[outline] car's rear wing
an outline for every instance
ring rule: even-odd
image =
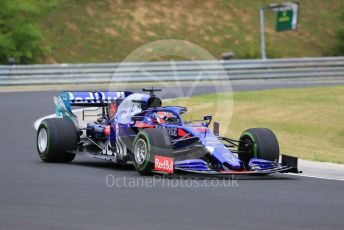
[[[68,92],[63,92],[58,96],[54,98],[55,106],[55,111],[57,116],[72,120],[78,128],[78,122],[77,118],[73,113],[70,106],[94,107],[103,107],[103,112],[105,107],[106,107],[112,103],[118,104],[124,99],[128,96],[132,94],[132,92],[124,91],[72,91]]]
[[[123,99],[131,94],[132,94],[132,92],[124,91],[72,91],[68,92],[62,92],[60,96],[63,100],[68,100],[70,106],[96,107],[105,106],[119,99]]]

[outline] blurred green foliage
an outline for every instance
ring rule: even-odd
[[[51,0],[47,1],[39,0],[0,0],[0,64],[7,64],[9,59],[14,59],[19,64],[26,64],[35,62],[46,53],[49,51],[49,47],[40,45],[44,37],[40,27],[36,22],[38,18],[43,16],[59,2],[56,0]]]

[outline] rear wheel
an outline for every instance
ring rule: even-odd
[[[135,169],[142,175],[147,175],[151,174],[154,167],[154,159],[155,155],[166,156],[172,156],[172,147],[169,135],[165,129],[155,128],[150,129],[144,129],[139,132],[136,137],[133,144],[133,153],[132,158],[134,162]]]
[[[58,118],[50,118],[42,121],[38,129],[37,134],[37,147],[38,153],[41,159],[45,162],[53,162],[57,163],[62,162],[70,162],[75,158],[75,154],[69,153],[69,151],[77,150],[78,134],[77,129],[72,121],[64,119]]]
[[[239,159],[243,161],[247,166],[251,158],[255,158],[262,159],[272,161],[278,161],[280,153],[279,152],[279,146],[278,141],[274,133],[270,129],[264,128],[253,128],[247,130],[243,132],[240,138],[239,151]]]

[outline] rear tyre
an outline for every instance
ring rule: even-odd
[[[248,165],[250,159],[255,158],[267,160],[272,161],[278,161],[280,153],[279,150],[279,146],[278,141],[274,133],[270,129],[264,128],[253,128],[247,130],[243,132],[240,138],[240,143],[238,148],[239,152],[239,159],[243,161],[245,165]]]
[[[50,118],[42,121],[38,129],[37,134],[37,147],[38,153],[42,161],[46,162],[63,163],[70,162],[75,158],[75,154],[70,153],[67,151],[72,151],[77,149],[78,137],[78,133],[76,128],[73,122],[69,120],[65,119],[57,118]]]
[[[139,132],[136,137],[133,144],[133,153],[132,157],[134,164],[135,168],[140,174],[144,175],[148,175],[152,174],[152,170],[154,169],[154,159],[155,155],[166,156],[172,156],[172,146],[170,138],[167,132],[167,130],[158,128],[151,128],[147,129],[144,129]]]

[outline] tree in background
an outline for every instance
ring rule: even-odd
[[[339,56],[344,55],[344,11],[343,11],[340,18],[341,22],[341,28],[337,31],[336,36],[337,39],[335,45],[334,44],[333,54]]]
[[[22,64],[33,63],[47,51],[47,47],[42,47],[40,44],[43,39],[43,35],[40,28],[34,21],[37,17],[42,16],[51,5],[51,2],[47,1],[27,0],[0,0],[0,64],[8,64],[9,59],[13,59],[18,63]]]

